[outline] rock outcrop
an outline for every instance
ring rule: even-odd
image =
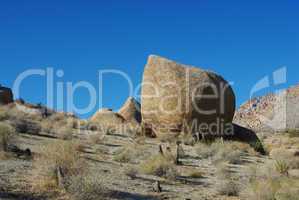
[[[234,120],[235,123],[246,127],[259,132],[261,131],[270,132],[281,131],[291,129],[299,129],[299,85],[279,92],[275,94],[270,94],[263,96],[254,98],[241,105],[235,115]]]
[[[90,121],[96,123],[100,125],[107,126],[107,127],[120,125],[125,122],[125,120],[122,116],[117,113],[114,113],[111,109],[103,108],[97,112],[91,117]]]
[[[193,132],[203,131],[201,125],[205,126],[205,133],[218,134],[223,134],[223,129],[219,130],[223,124],[231,124],[235,110],[235,96],[233,91],[229,84],[220,76],[215,73],[198,68],[177,63],[173,61],[157,56],[150,56],[147,63],[144,71],[141,95],[141,105],[142,121],[147,130],[150,129],[158,136],[167,132]],[[211,128],[212,124],[216,124]]]
[[[10,88],[4,87],[0,85],[0,105],[5,105],[13,102],[13,94]]]
[[[118,114],[122,116],[126,121],[126,122],[130,123],[134,125],[139,125],[141,122],[141,106],[139,102],[132,97],[129,97],[125,103],[122,107],[118,112]]]

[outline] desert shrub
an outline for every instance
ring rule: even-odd
[[[298,200],[299,198],[299,183],[298,179],[293,179],[286,177],[268,177],[264,179],[260,178],[250,182],[245,188],[245,191],[243,191],[242,195],[244,199],[253,200],[251,199],[264,200]]]
[[[134,167],[130,167],[125,170],[125,174],[132,179],[135,179],[136,178],[138,173],[138,169]]]
[[[10,158],[6,152],[2,151],[0,151],[0,161],[6,160]]]
[[[36,122],[25,119],[18,118],[13,121],[13,124],[17,132],[22,133],[34,134],[38,134],[41,130],[41,129],[40,125]]]
[[[216,189],[218,193],[218,194],[222,195],[231,196],[238,196],[239,194],[240,189],[237,178],[229,177],[224,177],[226,178],[219,179],[216,184]]]
[[[216,190],[220,195],[233,196],[238,196],[240,191],[240,185],[238,181],[238,177],[235,176],[228,168],[228,163],[226,162],[221,162],[223,163],[219,163],[215,166],[217,167],[216,174],[217,181],[216,186]]]
[[[286,178],[282,180],[284,181],[280,181],[280,186],[281,186],[277,193],[276,192],[275,198],[278,200],[299,200],[299,181],[297,180],[292,179],[288,178]]]
[[[299,180],[291,177],[285,176],[286,168],[288,167],[278,167],[283,169],[281,170],[277,170],[276,162],[272,160],[258,166],[252,167],[248,174],[248,178],[244,183],[241,194],[242,199],[250,200],[254,199],[261,200],[298,200],[299,194]]]
[[[53,135],[59,138],[66,140],[72,139],[74,130],[73,128],[74,124],[74,119],[72,118],[68,118],[67,116],[60,114],[53,114],[52,116],[46,119],[41,122],[41,130],[46,133],[49,134]]]
[[[198,143],[196,146],[196,150],[199,156],[203,159],[209,158],[215,155],[218,150],[216,147],[215,149],[216,145],[212,146],[204,143]]]
[[[9,144],[13,138],[13,136],[15,132],[14,128],[8,124],[6,123],[0,122],[0,152],[1,150],[3,151],[7,151],[7,148]]]
[[[88,121],[87,123],[86,121],[86,125],[85,125],[87,130],[94,131],[98,131],[99,129],[99,128],[98,124],[97,124],[93,122]]]
[[[279,161],[281,164],[285,164],[290,169],[299,169],[299,157],[294,155],[294,152],[286,150],[287,149],[276,149],[272,151],[271,152],[271,157],[275,160]]]
[[[187,145],[194,146],[196,143],[197,142],[193,135],[189,133],[185,133],[181,136],[180,137],[180,138],[185,145]]]
[[[276,160],[275,163],[275,168],[277,172],[283,175],[288,175],[289,167],[289,166],[285,161],[281,160]]]
[[[66,127],[61,127],[53,130],[55,130],[55,135],[59,138],[63,139],[64,140],[71,140],[73,137],[73,132],[72,128],[67,127],[65,126]]]
[[[138,147],[136,146],[129,146],[129,145],[125,147],[118,152],[117,153],[114,157],[113,160],[118,162],[127,163],[133,162],[133,161],[138,155]]]
[[[69,183],[70,177],[83,173],[85,168],[84,163],[80,156],[76,150],[76,146],[72,142],[66,141],[56,141],[46,145],[41,148],[41,156],[37,157],[34,161],[32,172],[30,177],[29,177],[33,191],[39,193],[47,192],[51,192],[60,190],[59,185],[60,184],[58,179],[57,170],[60,169],[63,175],[63,183],[65,184]]]
[[[188,173],[190,174],[188,176],[192,178],[203,178],[204,174],[204,172],[198,170],[194,170]]]
[[[127,163],[128,163],[132,160],[133,156],[131,151],[127,149],[124,150],[124,151],[114,156],[114,160],[118,162]]]
[[[174,164],[174,161],[159,154],[152,157],[147,160],[140,165],[140,171],[143,173],[158,176],[170,179],[175,179],[177,175],[178,174]]]
[[[91,173],[89,170],[89,172],[78,175],[72,176],[69,181],[69,185],[67,189],[71,196],[73,200],[100,200],[98,199],[104,200],[109,198],[110,192],[104,187],[103,178],[96,173]]]
[[[105,139],[105,135],[100,133],[95,133],[97,134],[91,134],[88,139],[90,143],[95,144],[99,144],[103,143],[103,142]]]
[[[248,145],[243,143],[237,142],[225,142],[217,140],[211,144],[201,143],[196,144],[196,149],[199,156],[204,159],[209,158],[211,158],[215,163],[220,162],[228,162],[232,164],[237,164],[241,162],[240,156],[244,154],[245,153],[251,153],[249,154],[255,153],[253,149]]]
[[[0,121],[3,121],[8,119],[9,117],[7,110],[2,107],[0,107]]]
[[[232,146],[228,145],[223,145],[222,147],[218,149],[217,153],[214,155],[213,160],[215,162],[219,162],[226,161],[232,164],[238,164],[242,162],[240,159],[240,156],[244,153],[241,150],[232,148]]]
[[[275,196],[278,191],[280,187],[280,183],[279,183],[278,179],[268,178],[266,179],[257,179],[253,181],[251,181],[249,185],[246,186],[246,190],[242,192],[244,193],[241,195],[244,196],[244,199],[248,199],[249,200],[253,199],[262,200],[276,200]]]
[[[299,130],[297,129],[287,129],[286,132],[287,133],[289,137],[294,138],[295,137],[299,137]]]

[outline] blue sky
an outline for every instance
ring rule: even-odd
[[[0,84],[11,87],[19,74],[28,69],[44,69],[51,66],[56,70],[60,69],[64,70],[64,76],[54,80],[63,83],[69,82],[88,81],[98,89],[98,71],[105,69],[115,69],[123,71],[131,77],[135,86],[141,81],[144,65],[149,54],[157,54],[187,64],[198,66],[215,71],[234,83],[233,87],[236,93],[238,105],[248,99],[251,88],[259,80],[282,66],[287,66],[287,83],[278,87],[284,87],[298,83],[299,65],[299,2],[295,0],[285,0],[269,1],[253,0],[249,1],[231,0],[163,1],[130,0],[108,1],[99,0],[95,1],[68,1],[12,0],[0,2]],[[115,109],[119,108],[128,96],[126,81],[119,77],[104,77],[103,106]],[[41,102],[45,104],[46,94],[46,82],[44,77],[34,76],[27,79],[22,85],[21,96],[26,100],[33,103]],[[89,103],[88,93],[81,88],[76,94],[74,101],[78,107],[84,107]],[[89,117],[97,108],[81,117]],[[275,90],[274,86],[268,90]]]

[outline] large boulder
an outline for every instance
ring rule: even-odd
[[[126,121],[126,122],[130,123],[134,125],[139,125],[141,122],[141,106],[139,102],[132,97],[129,97],[123,106],[119,109],[118,114],[120,114]]]
[[[0,85],[0,105],[5,105],[13,102],[13,94],[10,88],[7,88]]]
[[[100,126],[109,127],[113,127],[120,126],[123,122],[124,124],[125,120],[122,116],[117,113],[113,112],[111,109],[103,108],[97,112],[91,117],[90,121],[99,125]]]
[[[147,133],[149,128],[157,136],[167,133],[178,132],[198,133],[219,134],[224,134],[226,127],[232,127],[231,123],[235,112],[235,95],[230,85],[220,76],[213,72],[204,70],[196,67],[179,64],[173,61],[157,56],[151,55],[148,59],[143,76],[143,81],[141,95],[141,105],[142,121]]]

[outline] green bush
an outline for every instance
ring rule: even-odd
[[[277,172],[283,175],[288,175],[289,167],[288,163],[284,162],[286,161],[280,160],[276,160],[275,163],[275,168]]]

